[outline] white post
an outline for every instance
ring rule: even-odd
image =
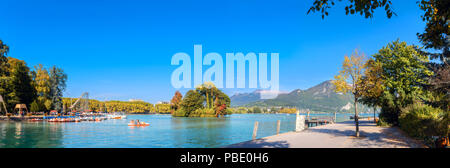
[[[256,122],[255,120],[254,127],[252,138],[254,141],[256,139],[258,127],[259,124],[257,120]]]
[[[296,127],[295,131],[297,132],[301,131],[305,129],[305,116],[303,115],[299,115],[299,112],[297,112],[296,117]]]
[[[280,131],[280,120],[277,120],[277,135],[279,135]]]

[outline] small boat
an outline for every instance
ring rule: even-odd
[[[139,124],[128,124],[128,126],[138,127],[142,126],[143,127],[151,125],[148,123],[142,122]]]
[[[51,118],[53,119],[49,119],[48,122],[58,122],[60,121],[56,118]]]
[[[75,122],[75,119],[73,118],[53,118],[46,121],[50,122]]]
[[[41,119],[35,118],[33,119],[28,120],[34,122],[43,121],[43,119]]]
[[[114,113],[107,115],[108,118],[113,119],[126,119],[127,118],[125,114],[126,113],[121,112],[118,112]]]

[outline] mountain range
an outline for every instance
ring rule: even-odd
[[[330,80],[321,83],[317,85],[305,90],[297,89],[287,93],[283,93],[279,94],[277,98],[273,99],[265,99],[267,100],[260,99],[261,90],[257,90],[253,92],[249,93],[242,93],[236,94],[231,97],[231,106],[236,107],[240,106],[249,107],[255,106],[266,107],[295,107],[301,109],[307,109],[318,112],[348,112],[354,110],[353,105],[353,96],[349,94],[336,93],[334,90],[334,86]],[[358,106],[364,108],[366,107],[360,106]]]

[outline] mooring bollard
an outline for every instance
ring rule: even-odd
[[[280,132],[280,120],[277,120],[277,136]]]
[[[253,133],[252,138],[254,141],[256,139],[258,127],[258,121],[255,121]]]

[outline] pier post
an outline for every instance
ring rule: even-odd
[[[301,131],[305,129],[305,116],[303,115],[299,115],[299,112],[297,112],[296,119],[296,127],[295,131],[297,132]]]
[[[253,133],[252,138],[254,141],[256,139],[258,127],[258,121],[255,121]]]
[[[309,114],[310,114],[309,108],[307,111],[307,119],[310,120]]]
[[[336,116],[337,116],[335,111],[334,114],[334,123],[338,122],[337,121],[337,119]]]
[[[277,120],[277,136],[280,132],[280,120]]]

